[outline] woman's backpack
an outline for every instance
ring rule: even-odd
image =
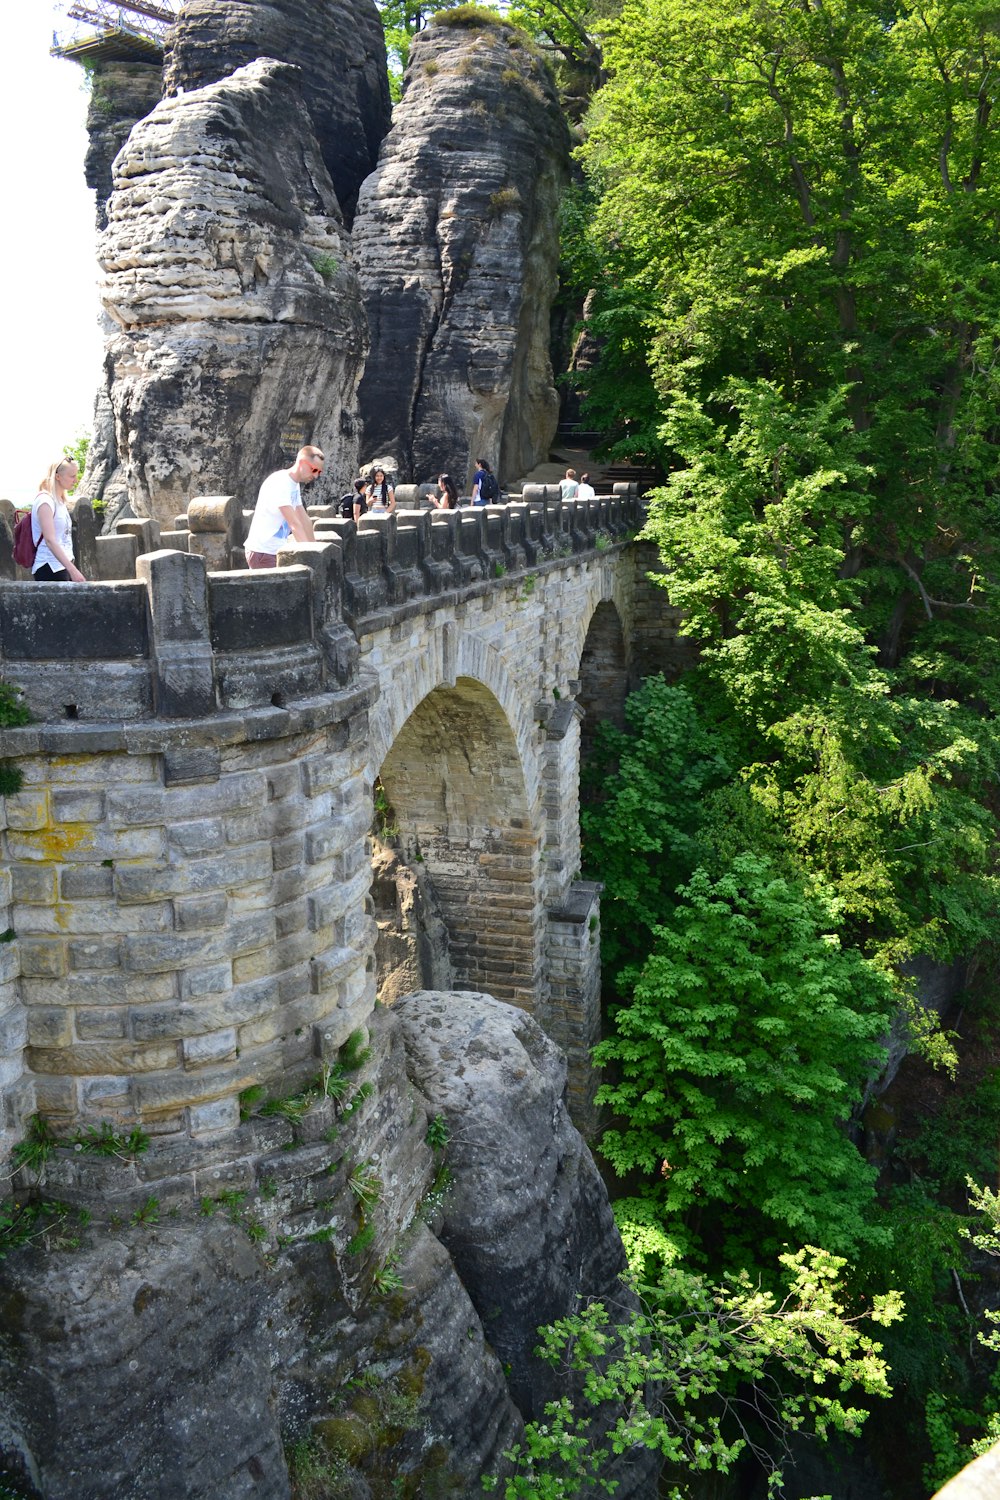
[[[32,522],[32,513],[30,509],[26,511],[14,512],[16,517],[13,535],[13,560],[18,566],[30,570],[34,564],[37,548],[33,535]]]

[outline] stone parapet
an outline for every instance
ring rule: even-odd
[[[511,573],[566,566],[568,560],[630,538],[642,521],[641,504],[634,493],[585,501],[542,500],[448,512],[418,512],[325,523],[325,541],[291,546],[281,551],[277,570],[211,571],[208,556],[193,549],[197,537],[219,538],[224,524],[231,551],[241,515],[230,497],[193,502],[187,550],[138,554],[135,534],[96,539],[128,551],[134,580],[54,589],[50,584],[0,582],[0,674],[24,691],[37,720],[128,720],[185,717],[282,702],[348,683],[357,663],[350,637],[420,610],[439,607],[445,594],[498,588]]]

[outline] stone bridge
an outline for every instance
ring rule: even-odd
[[[653,583],[654,549],[635,540],[641,504],[629,494],[586,502],[536,502],[449,513],[417,512],[331,524],[330,539],[285,551],[275,572],[209,571],[202,555],[164,549],[138,557],[135,580],[68,587],[0,582],[0,676],[23,690],[33,722],[3,732],[2,754],[24,774],[22,790],[4,800],[5,863],[0,903],[0,1096],[5,1153],[37,1110],[61,1134],[105,1120],[141,1124],[153,1139],[141,1162],[107,1164],[61,1152],[49,1182],[67,1196],[97,1193],[111,1171],[121,1192],[153,1182],[162,1202],[191,1192],[246,1152],[239,1096],[254,1086],[285,1095],[367,1024],[378,997],[370,844],[376,780],[402,855],[432,896],[446,933],[453,988],[486,991],[530,1011],[570,1055],[571,1107],[584,1128],[592,1123],[592,1079],[585,1061],[599,1024],[599,888],[581,880],[577,778],[582,726],[620,713],[628,687],[683,649],[664,591]]]

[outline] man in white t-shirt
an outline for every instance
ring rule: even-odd
[[[577,489],[576,498],[580,500],[596,498],[596,492],[589,479],[589,473],[583,473],[580,477]]]
[[[250,568],[276,567],[277,551],[289,536],[308,542],[316,540],[313,525],[302,502],[300,486],[313,481],[322,474],[325,460],[322,450],[310,445],[300,449],[292,466],[269,475],[261,485],[245,545],[247,563]]]
[[[578,490],[578,485],[576,472],[573,468],[568,468],[564,477],[560,482],[560,498],[564,500],[575,498]]]

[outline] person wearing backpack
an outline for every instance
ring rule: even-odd
[[[343,519],[354,519],[356,523],[366,511],[366,481],[358,478],[354,483],[353,493],[345,494],[340,501],[341,515]]]
[[[497,503],[500,498],[500,490],[498,481],[486,459],[478,458],[472,486],[472,503],[476,506]]]
[[[31,538],[36,550],[31,567],[33,581],[80,582],[87,581],[73,560],[72,526],[66,498],[75,487],[79,476],[79,470],[75,460],[63,458],[49,466],[31,509]]]

